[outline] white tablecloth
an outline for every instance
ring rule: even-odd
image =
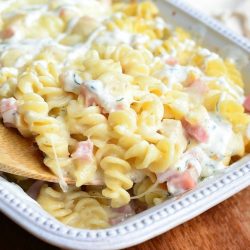
[[[250,0],[184,0],[194,7],[208,14],[213,16],[223,22],[227,26],[232,29],[239,34],[250,38]]]

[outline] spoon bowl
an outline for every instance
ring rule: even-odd
[[[43,163],[43,158],[42,154],[39,150],[35,143],[30,139],[22,137],[15,129],[9,128],[4,127],[3,124],[0,124],[0,171],[24,177],[51,182],[58,183],[59,181],[58,177],[53,174]],[[65,181],[69,184],[73,184],[76,182],[69,178],[65,178]]]

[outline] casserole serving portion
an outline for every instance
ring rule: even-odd
[[[34,234],[56,245],[74,249],[121,248],[141,242],[184,222],[249,185],[248,146],[249,142],[250,102],[242,87],[249,81],[249,44],[243,39],[235,36],[214,21],[203,16],[177,1],[156,1],[166,22],[158,14],[158,10],[152,2],[126,4],[117,2],[111,5],[109,1],[78,2],[44,1],[20,9],[8,0],[3,7],[1,58],[1,115],[5,124],[17,128],[22,135],[33,138],[44,155],[44,164],[58,176],[60,185],[41,183],[31,183],[18,177],[4,175],[0,183],[1,207],[4,212]],[[17,185],[7,181],[13,179],[29,192],[35,189],[38,203],[53,216],[66,225],[62,224],[49,215]],[[75,186],[68,186],[64,181],[64,177],[74,178]],[[96,230],[76,229],[70,227],[87,228]]]

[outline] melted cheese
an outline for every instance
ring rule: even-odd
[[[205,119],[203,125],[206,130],[208,134],[208,141],[209,142],[200,144],[200,147],[210,156],[215,156],[219,158],[217,159],[222,159],[226,156],[231,154],[233,152],[229,152],[229,144],[233,135],[232,125],[219,116],[215,114],[210,114],[208,119]]]
[[[170,89],[172,89],[174,85],[175,84],[180,84],[184,82],[187,78],[189,73],[192,72],[197,72],[197,74],[200,74],[200,70],[199,70],[196,68],[191,66],[187,66],[175,65],[173,66],[165,64],[163,68],[160,71],[156,72],[154,76],[162,80],[167,79],[167,87]]]
[[[100,44],[107,45],[111,45],[128,44],[132,46],[135,46],[146,43],[149,39],[149,37],[145,35],[141,34],[136,34],[130,33],[126,31],[121,31],[123,30],[115,29],[117,30],[107,32],[107,31],[99,35],[95,41],[95,43]]]

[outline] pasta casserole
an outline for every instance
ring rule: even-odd
[[[232,54],[224,57],[203,47],[196,35],[173,25],[160,17],[159,11],[152,1],[138,1],[80,0],[1,0],[0,6],[0,115],[5,126],[16,128],[22,135],[35,141],[44,156],[44,163],[60,180],[59,185],[21,179],[14,176],[7,177],[15,180],[26,190],[37,190],[37,201],[46,211],[63,223],[74,227],[94,229],[112,226],[143,210],[163,202],[170,197],[179,195],[193,188],[202,180],[226,169],[230,164],[246,154],[249,148],[250,134],[250,97],[245,96],[240,64]],[[75,181],[75,185],[67,185],[64,177],[69,177]]]

